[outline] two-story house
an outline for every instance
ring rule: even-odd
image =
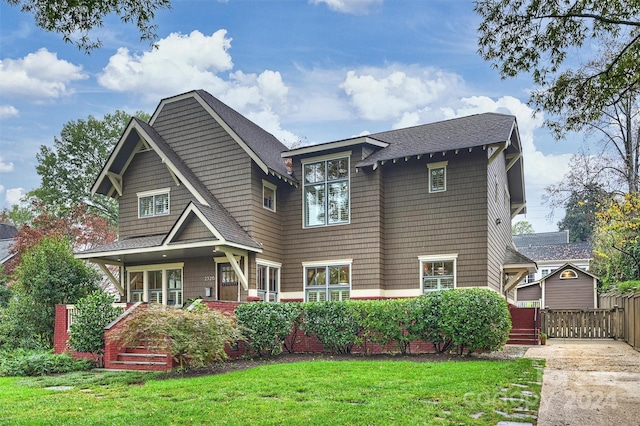
[[[526,211],[521,144],[515,116],[488,113],[289,150],[276,138],[205,91],[197,90],[162,100],[148,124],[133,118],[94,184],[94,192],[117,198],[120,206],[118,242],[76,254],[99,265],[108,274],[126,302],[149,301],[181,306],[187,299],[242,301],[246,300],[309,301],[418,296],[426,292],[457,287],[489,287],[513,301],[513,290],[520,280],[535,269],[535,264],[518,253],[511,242],[511,218]],[[119,265],[120,278],[111,275],[105,265]]]

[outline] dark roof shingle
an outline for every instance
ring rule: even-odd
[[[357,167],[371,166],[380,161],[390,160],[402,157],[435,153],[458,149],[464,149],[508,141],[516,121],[514,116],[495,113],[484,113],[406,128],[377,133],[368,136],[390,144],[388,146],[378,151],[357,164]]]

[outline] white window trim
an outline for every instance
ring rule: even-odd
[[[352,281],[353,269],[352,265],[353,259],[343,259],[339,260],[314,261],[306,262],[302,262],[302,268],[303,276],[302,280],[303,284],[303,299],[306,303],[307,299],[307,274],[306,269],[311,267],[321,267],[344,266],[349,266],[349,297],[351,298],[353,284]],[[324,289],[327,289],[326,285]]]
[[[301,186],[302,194],[302,225],[303,229],[308,229],[332,226],[349,225],[351,220],[351,160],[352,150],[342,152],[313,157],[304,158],[301,162],[302,168],[302,182]],[[304,171],[305,165],[322,161],[328,161],[341,158],[346,157],[348,161],[348,185],[349,191],[348,222],[329,224],[326,219],[324,225],[318,225],[308,226],[305,221],[306,207],[305,192]]]
[[[181,289],[182,293],[182,301],[184,304],[184,262],[180,262],[178,263],[156,264],[132,266],[126,268],[126,275],[127,301],[131,303],[130,273],[143,272],[143,302],[149,302],[149,281],[147,272],[152,271],[162,271],[163,280],[162,287],[162,304],[167,305],[168,287],[168,277],[166,273],[167,270],[181,269],[182,285]],[[183,305],[181,304],[176,305],[177,308]]]
[[[440,161],[442,162],[427,163],[428,173],[428,193],[439,193],[447,191],[447,171],[448,161]],[[432,169],[439,169],[444,168],[444,185],[443,189],[439,190],[433,190],[432,179]]]
[[[266,209],[273,212],[276,212],[277,200],[277,186],[274,184],[263,179],[262,182],[263,186],[262,191],[262,206]],[[264,203],[264,186],[273,190],[273,208],[268,208]]]
[[[153,190],[141,192],[136,193],[137,197],[137,204],[138,218],[143,219],[161,216],[166,216],[170,214],[170,207],[171,203],[170,188],[162,188],[164,189]],[[160,214],[155,214],[155,210],[153,215],[147,216],[140,216],[140,202],[141,198],[143,198],[158,195],[162,195],[166,193],[168,200],[168,208],[166,213]]]
[[[420,278],[420,288],[421,294],[424,294],[424,271],[423,264],[424,262],[443,261],[453,261],[453,266],[454,272],[453,277],[454,281],[453,289],[457,288],[457,279],[458,275],[457,268],[457,261],[458,253],[453,254],[429,255],[418,256],[419,264],[420,272],[419,270]]]
[[[281,263],[265,260],[260,259],[256,259],[256,281],[258,276],[257,270],[261,266],[265,266],[263,267],[278,269],[276,300],[277,303],[280,299],[281,275],[281,269],[282,265]],[[267,284],[266,295],[266,302],[269,298],[269,289]],[[257,281],[256,283],[256,294],[259,295],[259,290],[257,287]]]

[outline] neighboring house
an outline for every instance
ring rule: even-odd
[[[435,290],[459,287],[488,287],[514,301],[514,288],[536,265],[513,250],[510,223],[515,215],[526,212],[521,143],[515,116],[488,113],[288,150],[279,140],[205,91],[197,90],[162,100],[147,124],[133,117],[94,184],[92,191],[117,198],[120,206],[119,241],[76,254],[102,266],[127,302],[150,301],[179,306],[189,299],[237,301],[253,300],[310,301],[368,298],[411,297]],[[117,265],[122,269],[118,281],[104,265]]]
[[[541,307],[552,309],[586,309],[597,308],[597,285],[598,277],[579,267],[571,263],[567,263],[544,277],[541,281],[527,285],[518,288],[517,294],[519,303],[523,300],[541,300]]]
[[[10,252],[10,248],[13,243],[13,239],[16,233],[18,232],[16,227],[12,225],[6,224],[0,224],[0,266],[6,262],[14,256],[14,254]]]
[[[556,271],[568,263],[584,271],[588,271],[592,255],[592,250],[590,242],[580,242],[570,243],[568,231],[517,235],[512,236],[517,250],[525,256],[535,261],[538,267],[537,272],[528,275],[518,287],[517,299],[520,306],[538,305],[541,301],[541,280],[548,275]]]

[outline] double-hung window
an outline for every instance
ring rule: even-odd
[[[278,298],[280,279],[280,264],[273,263],[259,260],[257,266],[257,294],[261,301],[277,302]]]
[[[448,161],[444,161],[442,162],[432,163],[426,164],[429,172],[429,193],[442,192],[446,191],[446,179],[447,175],[446,172]]]
[[[305,275],[305,300],[309,302],[322,301],[326,301],[330,300],[335,301],[348,300],[350,296],[351,278],[351,260],[335,263],[334,265],[309,263],[304,265]]]
[[[349,223],[350,215],[350,197],[349,188],[350,184],[349,163],[349,154],[342,154],[336,158],[310,159],[303,163],[304,185],[303,203],[304,227],[322,226]]]
[[[434,256],[423,256],[419,257],[420,265],[420,272],[422,288],[424,293],[446,289],[452,289],[456,287],[456,272],[457,254],[450,255]]]
[[[267,209],[276,212],[276,185],[273,184],[264,180],[263,181],[263,207]]]
[[[169,203],[170,199],[169,196],[170,192],[169,188],[160,190],[143,192],[137,194],[138,200],[138,208],[139,218],[151,217],[165,215],[169,215]]]

